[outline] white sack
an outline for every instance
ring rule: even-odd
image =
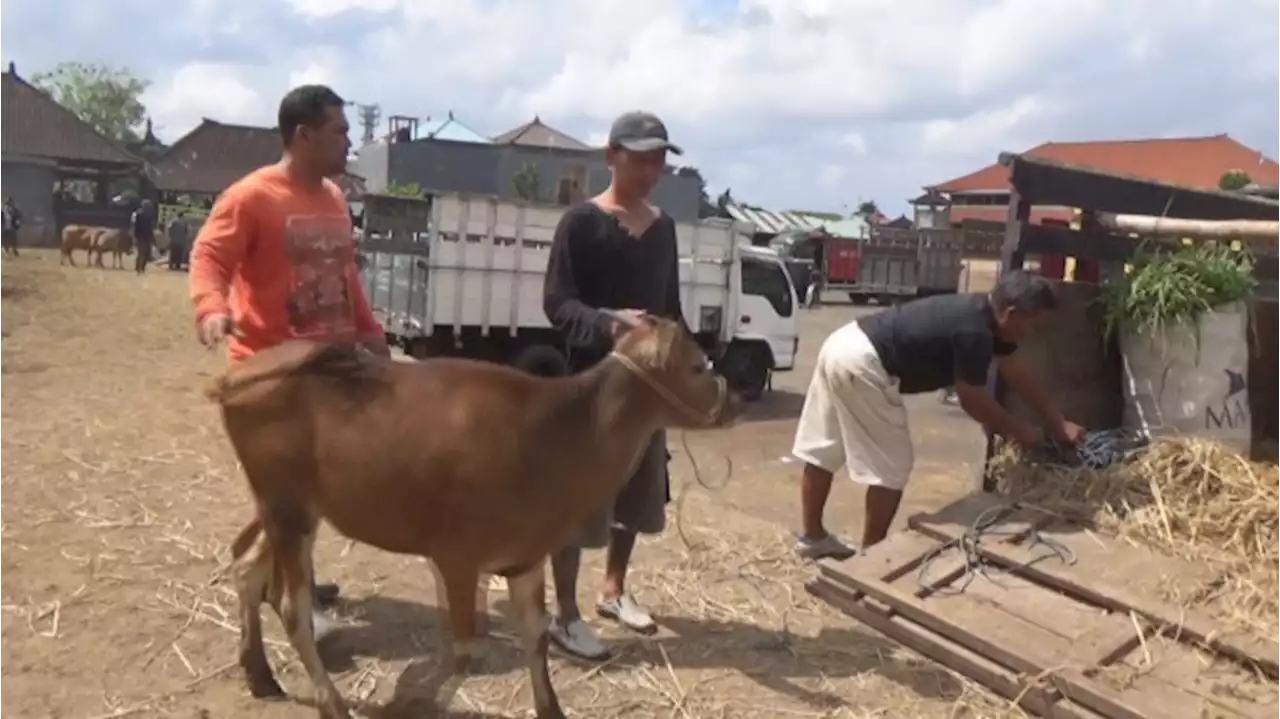
[[[1213,439],[1246,455],[1250,449],[1251,423],[1246,382],[1248,373],[1247,309],[1243,303],[1230,303],[1203,315],[1195,325],[1168,325],[1156,333],[1122,333],[1120,344],[1123,358],[1125,393],[1124,426],[1147,437],[1173,433]]]

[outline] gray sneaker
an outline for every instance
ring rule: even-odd
[[[827,534],[824,538],[814,540],[802,535],[797,536],[797,540],[794,550],[799,557],[810,560],[833,559],[841,560],[850,558],[857,553],[855,549],[847,545],[833,534]]]
[[[598,615],[618,622],[630,629],[643,634],[654,634],[657,630],[657,626],[650,613],[635,601],[631,595],[625,593],[617,597],[603,598],[597,605],[596,610]]]
[[[325,614],[318,610],[313,610],[313,637],[316,642],[320,642],[338,628],[340,624],[331,619]]]
[[[564,622],[559,618],[553,618],[548,629],[548,635],[561,649],[574,656],[587,660],[598,661],[606,659],[611,655],[609,649],[603,645],[593,630],[580,617]]]

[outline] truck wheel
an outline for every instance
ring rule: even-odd
[[[569,370],[566,358],[558,349],[549,345],[534,345],[525,348],[517,353],[511,362],[514,367],[532,375],[543,377],[561,377],[567,375]]]
[[[867,298],[863,295],[856,293],[848,293],[851,304],[856,306],[860,306],[865,304]]]
[[[766,348],[754,344],[732,344],[727,350],[716,366],[718,371],[726,378],[731,389],[737,392],[746,401],[756,401],[760,399],[768,386],[770,371],[770,357]]]

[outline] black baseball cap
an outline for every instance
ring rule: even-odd
[[[655,114],[641,111],[627,112],[617,118],[611,127],[608,138],[608,146],[638,152],[645,152],[659,150],[665,150],[677,155],[683,155],[681,147],[670,142],[667,127]]]

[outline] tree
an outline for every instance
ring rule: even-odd
[[[726,188],[716,199],[716,216],[723,217],[729,217],[728,209],[728,205],[734,202],[732,197],[730,188]]]
[[[856,214],[864,218],[869,218],[880,212],[877,205],[874,200],[868,200],[859,203]]]
[[[1252,183],[1251,177],[1241,169],[1232,169],[1223,174],[1218,181],[1218,187],[1223,190],[1230,191],[1236,191],[1241,189]]]
[[[713,204],[708,193],[706,181],[697,168],[690,166],[682,166],[675,168],[674,172],[675,176],[696,178],[699,185],[700,200],[699,207],[699,218],[704,218],[717,216],[718,212],[717,206]]]
[[[539,199],[540,172],[538,166],[531,162],[525,162],[512,174],[512,187],[515,194],[526,201],[533,202]]]
[[[137,142],[140,138],[138,128],[142,126],[146,115],[146,109],[140,97],[150,85],[149,81],[139,78],[126,68],[118,68],[92,63],[64,62],[58,64],[51,72],[34,74],[30,81],[82,120],[107,137],[122,142]]]

